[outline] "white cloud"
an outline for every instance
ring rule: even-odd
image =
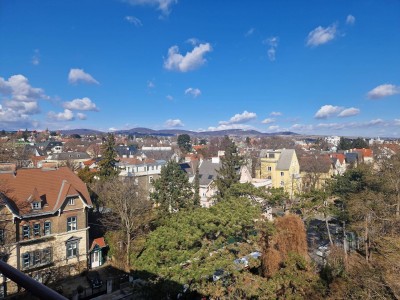
[[[273,131],[279,131],[280,130],[280,126],[276,125],[271,125],[273,126],[269,126],[268,129],[268,130]]]
[[[331,25],[325,28],[321,26],[319,26],[313,30],[308,34],[306,45],[312,47],[314,47],[322,45],[332,40],[336,37],[337,33],[336,23]]]
[[[90,98],[86,97],[85,97],[81,99],[78,98],[73,100],[69,102],[65,102],[63,103],[63,107],[70,110],[74,110],[91,111],[96,111],[100,110],[96,107],[96,104],[92,102]]]
[[[141,20],[136,17],[132,16],[125,16],[125,20],[130,23],[135,25],[137,27],[141,27],[142,25],[142,24]]]
[[[10,108],[4,108],[0,106],[0,126],[4,129],[8,129],[13,130],[17,128],[29,128],[36,127],[37,122],[33,120],[30,119],[28,115],[24,114],[22,114]]]
[[[346,24],[351,25],[353,25],[355,23],[356,19],[353,15],[352,16],[351,14],[347,16],[346,20]]]
[[[45,95],[43,89],[39,88],[34,88],[30,85],[28,80],[25,76],[21,75],[13,75],[6,80],[0,76],[0,94],[6,97],[11,95],[11,100],[26,102],[32,102],[37,101],[40,99],[49,99],[49,97]]]
[[[147,87],[150,89],[154,89],[156,87],[154,82],[149,80],[147,83]]]
[[[59,113],[56,113],[52,111],[48,112],[48,114],[47,115],[50,120],[59,121],[72,121],[75,119],[72,111],[68,109],[64,109],[64,111]]]
[[[132,5],[140,5],[144,6],[146,5],[150,6],[154,6],[159,10],[161,11],[163,15],[169,15],[171,11],[171,7],[179,1],[176,0],[126,0],[124,1]]]
[[[172,100],[175,98],[173,96],[169,95],[166,96],[167,100],[173,101]]]
[[[282,116],[282,113],[280,112],[276,112],[274,111],[270,113],[270,116]]]
[[[184,126],[183,122],[179,119],[168,119],[165,123],[165,127],[182,127]]]
[[[329,105],[324,105],[317,111],[314,117],[318,119],[325,119],[332,116],[337,114],[340,113],[343,109],[342,107]]]
[[[297,124],[293,124],[290,128],[290,130],[295,131],[312,131],[314,127],[313,125],[304,124],[300,124],[296,123]]]
[[[212,51],[212,46],[208,43],[203,43],[205,44],[200,44],[194,48],[191,52],[187,52],[184,56],[181,53],[180,55],[178,46],[173,46],[169,48],[168,53],[168,57],[164,61],[164,68],[168,70],[173,71],[185,72],[197,69],[207,62],[204,57],[206,53]]]
[[[195,98],[196,98],[201,95],[201,91],[197,88],[193,88],[189,87],[191,88],[187,88],[184,93],[187,95],[190,95],[194,97]]]
[[[81,113],[77,113],[76,115],[79,120],[86,120],[87,118],[87,116],[85,114]]]
[[[275,121],[276,120],[271,118],[267,118],[265,119],[260,123],[267,124],[274,123]]]
[[[200,44],[200,43],[199,39],[195,38],[189,38],[186,42],[192,45],[192,46],[196,46],[196,45]]]
[[[108,131],[113,132],[113,131],[117,131],[119,129],[112,127],[111,126],[108,130]]]
[[[13,110],[18,113],[23,114],[30,115],[40,113],[40,109],[37,101],[27,102],[11,100],[9,101],[7,100],[4,102],[4,106]]]
[[[379,118],[378,119],[374,119],[366,123],[367,126],[370,126],[381,125],[385,123],[384,120],[383,120]]]
[[[271,61],[275,61],[276,57],[276,48],[277,50],[279,40],[278,37],[273,37],[266,39],[264,42],[265,45],[266,43],[269,47],[268,52],[267,50],[269,60]]]
[[[93,84],[98,84],[100,83],[89,74],[83,71],[85,70],[81,69],[70,69],[69,75],[68,76],[68,80],[70,84],[81,82]]]
[[[394,123],[393,121],[394,125],[399,126],[400,126],[400,119],[394,119]]]
[[[31,60],[32,64],[35,65],[35,66],[40,64],[40,56],[39,49],[35,49],[34,52],[34,53]]]
[[[245,33],[245,37],[249,37],[249,36],[253,35],[254,31],[255,33],[255,28],[251,28]]]
[[[245,124],[220,124],[220,125],[216,127],[211,126],[206,130],[211,131],[228,130],[235,129],[248,130],[255,129],[253,126]]]
[[[343,110],[339,113],[338,117],[348,117],[358,115],[360,113],[360,109],[352,107],[350,108],[348,108]]]
[[[395,95],[400,93],[400,86],[398,86],[391,84],[383,84],[376,87],[370,91],[368,92],[367,97],[370,99],[378,99],[389,96]]]
[[[229,121],[221,121],[220,120],[219,125],[225,125],[238,124],[245,123],[256,118],[257,117],[256,113],[252,112],[244,111],[244,112],[240,114],[236,114],[232,117],[231,117]]]

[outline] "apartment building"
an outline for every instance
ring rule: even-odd
[[[0,254],[2,259],[12,266],[26,273],[41,282],[46,283],[71,275],[78,274],[87,268],[89,243],[88,210],[93,206],[86,186],[68,167],[62,167],[58,169],[23,169],[0,173]],[[0,290],[2,295],[15,293],[19,289],[12,281],[3,280]]]
[[[279,150],[261,150],[260,155],[260,165],[259,169],[256,169],[256,178],[270,179],[272,182],[272,187],[277,188],[281,187],[292,196],[293,196],[295,192],[299,190],[300,186],[300,168],[296,153],[294,149],[283,149]]]

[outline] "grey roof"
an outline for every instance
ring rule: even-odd
[[[48,159],[51,160],[61,160],[80,159],[90,159],[90,155],[85,152],[63,152],[61,153],[54,153],[50,155],[49,155]]]
[[[53,147],[58,146],[63,146],[63,143],[59,141],[55,141],[49,140],[42,143],[37,143],[37,147],[38,147],[44,151],[48,151],[52,149]]]
[[[220,169],[221,163],[214,163],[213,164],[211,160],[206,160],[202,161],[199,167],[199,184],[202,185],[208,186],[212,181],[216,179],[218,174],[216,171]]]
[[[293,149],[283,149],[282,151],[281,149],[281,154],[277,163],[277,165],[276,169],[279,170],[289,170],[293,155],[295,152],[295,150]]]
[[[128,146],[124,146],[118,145],[120,146],[116,146],[115,149],[119,157],[123,157],[125,155],[129,157],[131,155],[133,155],[137,153],[137,147],[133,145]]]
[[[347,163],[350,163],[357,162],[358,158],[358,153],[356,152],[347,152],[349,153],[345,153],[345,159]]]
[[[164,160],[168,161],[168,160],[172,159],[175,153],[173,150],[141,150],[135,155],[139,156],[142,154],[143,154],[148,158],[154,159],[157,160]]]

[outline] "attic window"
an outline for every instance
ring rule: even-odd
[[[275,154],[273,153],[271,153],[267,156],[270,158],[275,158]]]
[[[69,198],[68,201],[68,205],[75,205],[75,198]]]
[[[41,209],[41,203],[39,202],[33,202],[32,204],[32,208],[35,210],[37,210]]]
[[[208,178],[208,179],[212,179],[213,177],[213,175],[209,175]]]

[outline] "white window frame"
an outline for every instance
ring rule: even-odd
[[[68,217],[67,220],[67,232],[74,231],[78,230],[77,229],[77,217],[75,216],[71,216],[73,217]]]
[[[78,256],[78,242],[70,242],[66,244],[67,252],[67,258],[73,258]]]
[[[44,224],[44,229],[43,227],[44,233],[45,237],[46,235],[50,235],[51,233],[51,222],[49,221],[45,221]]]
[[[41,209],[41,203],[39,202],[32,202],[32,208],[35,210]]]
[[[68,198],[68,205],[75,205],[75,198]]]

